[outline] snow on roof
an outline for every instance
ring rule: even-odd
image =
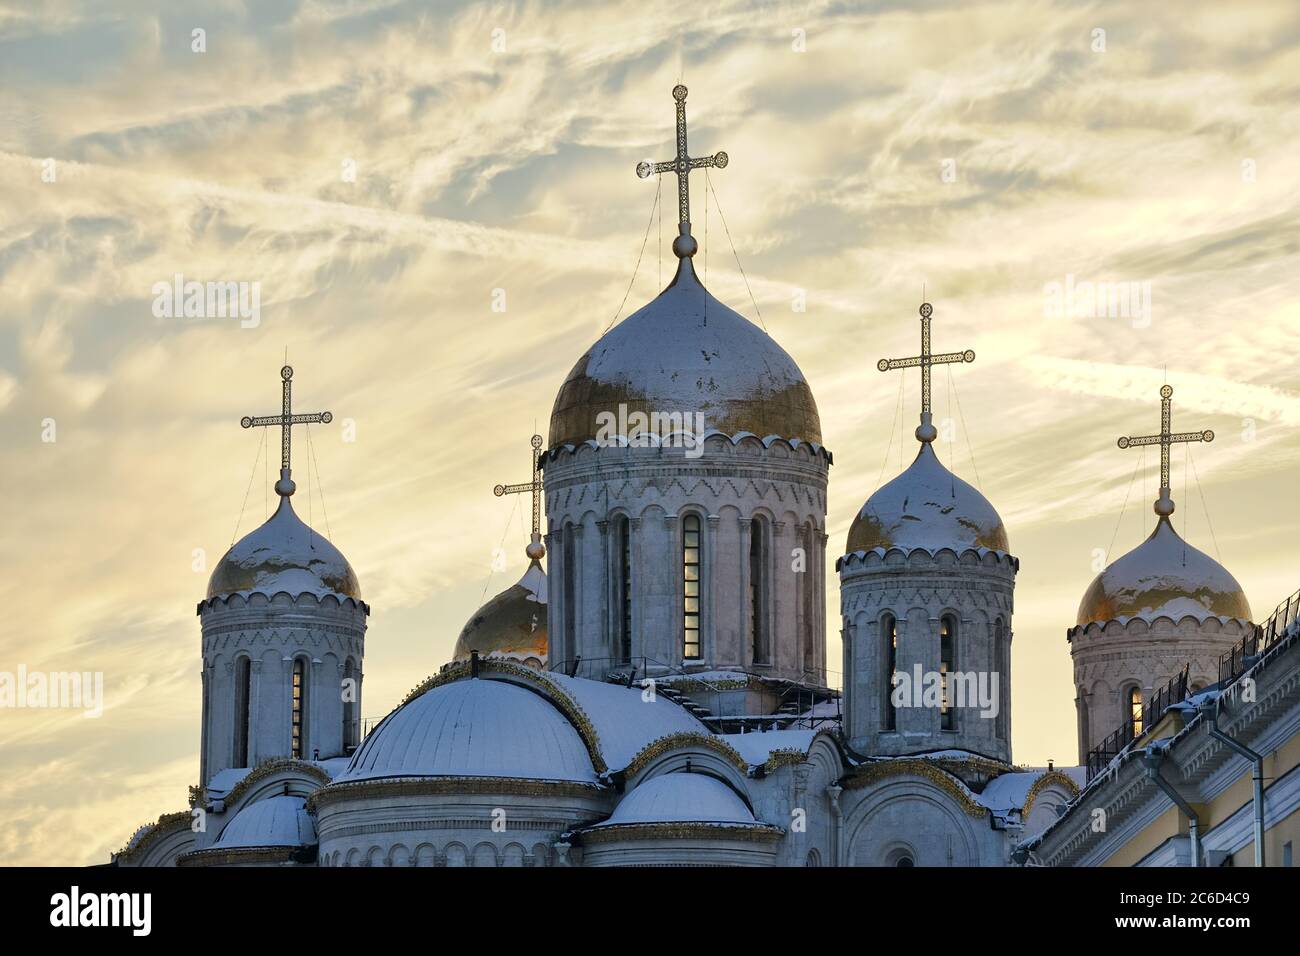
[[[209,580],[207,598],[240,594],[258,593],[272,595],[283,591],[294,597],[304,594],[312,594],[319,598],[329,594],[360,599],[360,589],[355,573],[341,552],[322,535],[309,527],[297,517],[288,497],[282,497],[275,513],[264,523],[234,544],[216,565]]]
[[[251,768],[229,768],[222,770],[215,774],[208,783],[206,788],[209,798],[213,800],[219,800],[229,793],[239,782],[251,772]]]
[[[306,811],[304,798],[286,795],[277,795],[254,803],[241,810],[225,828],[214,846],[220,848],[278,846],[304,846],[316,844],[317,838],[312,818]]]
[[[986,549],[1005,554],[1010,551],[1005,527],[999,515],[983,494],[943,466],[929,443],[922,443],[911,466],[871,495],[855,518],[848,535],[846,553],[899,548],[905,551],[921,549],[933,554],[946,548],[961,552],[967,549]]]
[[[596,773],[581,737],[561,711],[537,692],[502,680],[465,679],[433,687],[393,712],[367,737],[338,781],[410,776],[496,776],[516,778],[595,782]]]
[[[597,826],[612,826],[621,824],[675,822],[699,822],[737,824],[756,824],[756,820],[745,804],[733,790],[713,777],[698,773],[674,772],[657,776],[639,785],[619,803],[611,817]]]
[[[996,813],[1004,813],[1010,810],[1018,810],[1022,808],[1033,785],[1043,776],[1043,771],[1030,771],[1006,773],[991,780],[975,798],[981,804]]]
[[[1217,561],[1189,544],[1178,534],[1168,518],[1161,518],[1150,536],[1140,545],[1113,562],[1093,580],[1081,601],[1076,619],[1078,627],[1115,620],[1122,624],[1132,619],[1152,622],[1159,617],[1167,617],[1175,621],[1190,616],[1202,621],[1213,617],[1225,622],[1231,619],[1250,621],[1251,611],[1248,600],[1236,579]]]
[[[662,696],[656,695],[650,700],[643,699],[643,689],[549,672],[545,676],[573,700],[590,720],[599,738],[601,754],[610,771],[622,769],[648,744],[662,737],[683,733],[709,733],[708,729],[684,708]]]
[[[754,766],[766,763],[772,753],[780,750],[808,752],[818,731],[809,729],[786,729],[769,731],[715,735],[721,740],[733,747],[743,757],[747,764]]]

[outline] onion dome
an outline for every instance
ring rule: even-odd
[[[984,549],[1010,553],[1006,529],[996,510],[980,492],[942,465],[928,441],[922,441],[917,457],[905,471],[872,494],[853,521],[847,538],[846,553],[895,548],[907,551],[919,548],[933,553],[945,548],[960,552],[970,549]]]
[[[589,782],[596,781],[596,772],[582,738],[560,710],[536,692],[501,680],[466,679],[433,687],[390,714],[366,738],[337,782],[400,777],[451,777],[482,776]]]
[[[742,799],[727,785],[708,775],[688,772],[672,772],[655,777],[637,786],[616,808],[610,818],[597,826],[603,827],[636,824],[671,823],[698,823],[753,826],[758,822]]]
[[[578,360],[557,394],[550,422],[549,447],[630,436],[638,431],[655,429],[634,424],[641,415],[682,415],[686,424],[670,430],[686,430],[697,436],[714,430],[730,436],[747,431],[763,439],[772,435],[813,444],[821,444],[820,420],[812,391],[794,360],[766,333],[712,296],[698,280],[689,257],[682,257],[674,280],[659,296],[606,333]]]
[[[515,584],[491,599],[472,616],[461,631],[455,646],[453,661],[469,660],[472,652],[477,651],[480,657],[498,657],[522,661],[535,660],[543,664],[547,659],[548,646],[547,617],[547,577],[530,545],[530,563],[522,578]]]
[[[309,527],[298,518],[290,502],[291,490],[286,494],[276,485],[281,497],[279,506],[270,519],[240,540],[219,560],[210,577],[207,593],[208,599],[240,592],[258,592],[270,595],[283,591],[294,597],[308,593],[318,596],[333,594],[360,600],[360,590],[357,576],[341,552],[322,535]]]
[[[1149,622],[1166,616],[1176,622],[1189,615],[1202,621],[1212,617],[1250,621],[1252,612],[1244,591],[1236,580],[1221,564],[1181,539],[1167,516],[1161,516],[1154,531],[1146,541],[1114,562],[1093,580],[1082,599],[1077,618],[1078,626],[1139,618]]]
[[[278,795],[261,800],[240,810],[228,825],[214,845],[218,849],[282,846],[309,846],[318,843],[313,821],[306,809],[304,797]]]

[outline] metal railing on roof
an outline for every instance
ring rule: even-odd
[[[1086,763],[1088,782],[1105,770],[1115,758],[1125,751],[1134,741],[1153,728],[1172,706],[1186,699],[1188,690],[1189,666],[1188,664],[1166,684],[1160,688],[1142,705],[1140,730],[1131,716],[1121,726],[1088,752]]]
[[[1300,631],[1300,590],[1283,601],[1267,619],[1221,656],[1219,663],[1219,683],[1224,687],[1238,678],[1277,642]]]

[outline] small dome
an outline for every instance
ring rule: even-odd
[[[393,777],[482,776],[593,782],[597,777],[583,740],[561,711],[538,693],[501,680],[471,678],[433,687],[389,715],[364,741],[339,781]]]
[[[547,578],[539,563],[534,559],[520,581],[491,599],[473,615],[462,630],[456,643],[453,661],[469,660],[472,651],[478,651],[480,657],[494,656],[523,661],[534,659],[544,663],[547,659],[548,642],[547,631]]]
[[[1077,625],[1139,618],[1149,621],[1162,616],[1176,621],[1189,615],[1201,620],[1213,617],[1250,621],[1252,612],[1242,588],[1232,575],[1216,561],[1187,543],[1180,537],[1167,517],[1161,517],[1150,537],[1136,548],[1114,562],[1095,578],[1082,599],[1077,616]]]
[[[812,392],[796,363],[770,336],[712,296],[699,282],[689,258],[680,261],[676,278],[660,295],[605,334],[580,358],[558,392],[551,417],[549,435],[550,448],[624,433],[619,427],[603,433],[604,415],[617,421],[622,406],[628,414],[679,413],[689,417],[685,430],[696,433],[694,413],[703,414],[703,431],[715,430],[731,436],[746,431],[763,438],[771,435],[821,444],[820,422]]]
[[[313,821],[306,809],[304,798],[287,795],[278,795],[254,803],[242,809],[227,826],[215,844],[219,848],[283,846],[309,846],[318,842]]]
[[[359,582],[351,566],[335,546],[300,520],[285,495],[270,519],[236,543],[218,562],[209,580],[207,598],[241,592],[258,592],[270,595],[283,591],[295,597],[306,592],[317,595],[334,594],[360,600]]]
[[[757,822],[743,800],[728,786],[706,774],[686,772],[672,772],[655,777],[637,786],[616,808],[613,815],[600,826],[680,822],[752,825]]]
[[[922,443],[916,459],[906,470],[872,494],[855,518],[848,535],[846,553],[879,549],[899,548],[908,551],[919,547],[933,553],[948,547],[959,553],[968,549],[986,549],[1009,553],[1009,544],[1005,527],[998,513],[980,492],[944,467],[929,443]]]

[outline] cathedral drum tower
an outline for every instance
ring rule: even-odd
[[[849,745],[861,755],[898,756],[956,749],[1004,763],[1010,761],[1011,618],[1018,561],[1010,552],[1006,530],[996,510],[980,492],[945,468],[932,449],[938,434],[931,417],[931,366],[974,361],[973,351],[933,354],[930,347],[931,304],[921,305],[922,345],[920,356],[879,362],[880,371],[920,367],[922,380],[922,413],[916,436],[921,445],[913,464],[870,496],[851,525],[844,556],[839,559],[846,698],[844,732]]]
[[[345,557],[326,538],[298,519],[290,500],[296,489],[290,470],[290,431],[292,424],[330,423],[331,413],[291,413],[291,367],[281,369],[283,404],[280,415],[243,418],[241,425],[281,427],[281,472],[274,488],[281,501],[268,521],[233,545],[212,571],[205,599],[197,607],[202,629],[203,678],[201,780],[206,787],[224,769],[250,768],[273,758],[324,759],[349,754],[359,741],[361,671],[368,606],[362,601],[357,577]]]
[[[1119,438],[1118,447],[1161,446],[1161,494],[1154,504],[1156,528],[1143,543],[1111,564],[1094,579],[1081,601],[1075,626],[1067,631],[1074,667],[1080,764],[1087,763],[1088,752],[1129,721],[1134,732],[1141,733],[1144,701],[1187,667],[1189,692],[1217,683],[1219,657],[1253,629],[1250,604],[1236,579],[1214,559],[1188,544],[1176,531],[1170,519],[1175,509],[1170,486],[1170,446],[1175,443],[1213,441],[1213,431],[1172,432],[1171,385],[1161,388],[1162,414],[1160,434]]]
[[[771,337],[706,291],[692,264],[698,245],[691,233],[688,178],[691,169],[726,166],[726,153],[691,159],[686,148],[685,86],[676,86],[677,156],[672,161],[640,164],[638,175],[675,172],[678,183],[679,233],[671,246],[679,262],[675,277],[659,296],[602,336],[577,362],[557,393],[543,460],[549,565],[549,652],[551,668],[598,678],[622,672],[668,677],[686,672],[731,671],[731,686],[769,678],[825,686],[824,558],[827,473],[832,457],[822,446],[818,413],[811,389],[796,363]]]

